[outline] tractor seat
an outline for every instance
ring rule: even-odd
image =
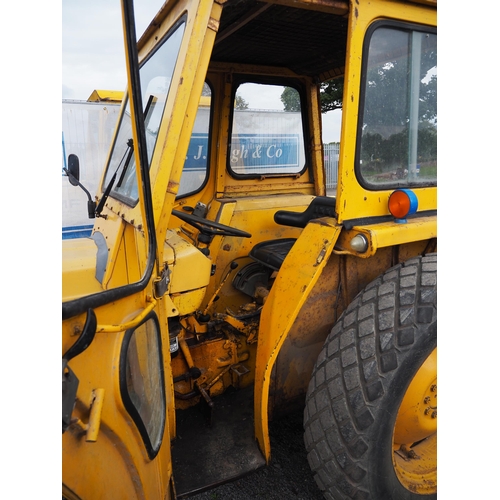
[[[322,217],[336,217],[335,208],[336,199],[332,197],[316,196],[304,212],[295,212],[283,210],[277,211],[274,216],[274,220],[278,224],[304,228],[310,220]],[[297,238],[285,238],[265,241],[257,244],[252,249],[249,254],[250,257],[261,264],[276,271],[280,268],[286,256],[295,242]]]
[[[277,271],[281,266],[286,256],[295,242],[297,238],[286,238],[284,239],[279,239],[264,241],[254,246],[250,252],[250,257],[254,260],[265,266]]]

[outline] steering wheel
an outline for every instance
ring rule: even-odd
[[[200,233],[212,236],[231,236],[249,238],[252,236],[250,233],[213,221],[208,220],[190,213],[176,210],[172,210],[172,214],[200,231]]]

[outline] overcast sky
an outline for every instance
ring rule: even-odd
[[[126,78],[120,2],[116,0],[62,0],[62,99],[87,100],[93,90],[124,90],[126,86]],[[163,0],[141,0],[136,3],[136,31],[139,38],[162,4]]]
[[[126,86],[126,78],[120,3],[118,0],[88,0],[84,2],[77,0],[62,0],[62,99],[87,100],[94,90],[124,90]],[[163,0],[142,0],[136,3],[136,31],[139,38],[163,3]],[[340,134],[340,112],[333,112],[324,117],[324,141],[329,142],[339,140]]]

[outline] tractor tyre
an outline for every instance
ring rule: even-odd
[[[437,270],[437,254],[411,259],[390,269],[360,292],[343,313],[327,338],[313,370],[307,394],[304,414],[305,442],[309,462],[318,485],[327,499],[414,500],[429,500],[437,498],[437,317]]]

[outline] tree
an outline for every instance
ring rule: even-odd
[[[284,111],[289,112],[298,112],[301,110],[300,101],[300,97],[299,93],[295,88],[286,86],[283,91],[280,98],[284,105]]]
[[[337,78],[320,84],[321,113],[325,113],[329,111],[342,108],[343,82],[343,78]],[[285,87],[285,88],[281,95],[281,100],[284,105],[284,111],[289,111],[299,112],[301,108],[300,105],[300,97],[298,91],[292,87]]]
[[[364,104],[362,111],[362,129],[361,158],[370,169],[376,161],[376,168],[388,169],[414,162],[435,161],[437,150],[437,57],[436,35],[417,34],[413,40],[410,33],[388,29],[380,29],[372,36],[365,87]]]
[[[337,79],[330,80],[321,84],[320,89],[321,111],[323,113],[334,110],[338,109],[342,109],[343,87],[344,82],[343,78],[335,78]]]
[[[396,35],[396,30],[380,29],[372,36],[373,56],[370,52],[367,72],[363,116],[363,129],[365,133],[380,133],[384,135],[385,129],[392,130],[399,127],[405,127],[409,124],[410,102],[411,96],[418,92],[418,120],[421,126],[430,126],[436,124],[437,116],[437,49],[435,36],[428,36],[423,39],[418,70],[419,88],[411,90],[410,74],[413,69],[411,65],[411,52],[410,34],[402,32]],[[387,41],[392,39],[396,40],[392,49],[398,56],[388,57],[379,57],[379,53],[385,54],[381,47],[386,47]]]
[[[244,98],[236,94],[235,103],[235,109],[241,110],[245,110],[248,109],[248,102],[243,99]]]

